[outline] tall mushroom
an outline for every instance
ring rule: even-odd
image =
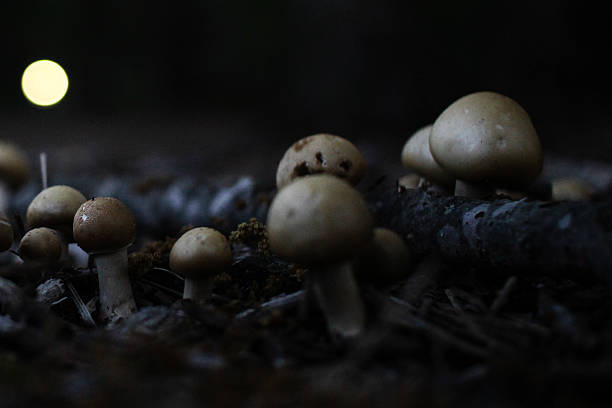
[[[358,149],[349,141],[339,136],[328,134],[316,134],[301,139],[293,144],[285,153],[279,163],[276,175],[276,183],[279,190],[296,178],[313,174],[326,173],[345,179],[352,185],[356,185],[364,175],[366,167],[365,159]]]
[[[210,296],[215,276],[231,267],[232,255],[229,244],[225,236],[218,231],[208,227],[200,227],[189,230],[176,241],[170,252],[169,261],[171,269],[185,276],[184,294],[182,298],[191,300],[201,303],[207,301]]]
[[[26,156],[17,146],[0,140],[0,211],[6,211],[10,205],[11,190],[18,188],[26,182],[29,176],[29,164]]]
[[[326,318],[330,332],[334,335],[350,337],[360,334],[364,328],[365,323],[364,308],[352,270],[351,261],[369,241],[372,236],[373,221],[367,206],[359,193],[343,180],[327,174],[300,177],[279,191],[270,206],[267,221],[269,241],[272,251],[284,259],[308,266],[312,289]]]
[[[431,153],[429,143],[429,138],[433,125],[428,125],[415,132],[407,141],[402,149],[401,160],[404,167],[409,168],[433,184],[433,190],[444,194],[451,193],[455,183],[455,178],[446,171],[436,162]]]
[[[87,201],[81,205],[74,217],[73,228],[74,239],[80,247],[92,256],[98,275],[99,282],[100,310],[102,319],[112,321],[127,317],[137,309],[133,296],[128,273],[127,256],[127,247],[131,245],[135,239],[135,217],[128,207],[119,200],[111,197],[99,197]]]
[[[11,248],[14,239],[13,230],[12,226],[6,215],[3,211],[0,211],[0,252],[3,252]]]
[[[455,194],[478,198],[485,196],[493,192],[495,187],[522,188],[528,186],[540,173],[542,166],[542,151],[540,141],[528,114],[520,105],[510,98],[494,92],[478,92],[463,97],[451,104],[436,120],[431,131],[429,142],[432,155],[442,168],[457,178]]]

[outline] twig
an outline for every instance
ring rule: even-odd
[[[261,312],[270,309],[282,309],[290,306],[298,302],[303,298],[304,294],[304,290],[299,290],[299,291],[286,295],[277,296],[266,302],[262,303],[259,307],[255,308],[250,308],[238,313],[235,317],[237,320],[245,318],[256,312]]]
[[[65,281],[66,286],[68,289],[80,315],[83,321],[90,326],[95,327],[96,324],[91,315],[87,307],[73,285],[70,281]]]
[[[490,309],[490,314],[496,314],[499,309],[505,305],[508,300],[510,294],[516,286],[518,280],[516,276],[511,276],[513,277],[508,278],[501,290],[499,291],[497,296],[493,303],[491,304]]]
[[[184,281],[185,278],[171,270],[159,267],[152,267],[152,270],[155,270],[165,272],[172,275],[173,276],[182,281]]]
[[[184,294],[173,289],[153,281],[142,277],[138,280],[148,285],[167,292],[172,294],[180,298],[182,298],[183,295]]]

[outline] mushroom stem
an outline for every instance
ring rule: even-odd
[[[8,186],[5,182],[1,181],[0,182],[0,211],[5,212],[8,210],[10,203],[10,196],[11,198],[10,190]]]
[[[320,267],[311,271],[312,287],[319,304],[327,320],[329,332],[345,338],[358,336],[363,330],[365,325],[365,316],[364,307],[349,261],[337,265],[326,267]]]
[[[197,303],[204,303],[209,299],[211,295],[214,282],[214,276],[209,277],[201,279],[185,279],[184,284],[184,288],[183,299],[188,299],[193,301]]]
[[[455,196],[466,197],[468,198],[481,199],[490,195],[494,193],[494,189],[486,184],[478,184],[465,181],[461,180],[456,180],[455,189]]]
[[[100,309],[101,317],[106,321],[114,321],[120,318],[125,318],[137,310],[133,295],[128,273],[127,252],[127,247],[116,252],[99,254],[93,255],[95,266],[97,270],[99,283]]]

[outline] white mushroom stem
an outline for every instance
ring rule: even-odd
[[[186,278],[184,284],[184,288],[183,299],[189,299],[197,303],[201,303],[206,301],[211,295],[214,282],[214,276],[208,278],[200,279],[195,280],[195,279]]]
[[[137,310],[133,295],[128,273],[127,252],[127,247],[116,252],[111,253],[95,254],[93,256],[95,266],[97,270],[99,282],[100,309],[101,317],[106,321],[112,322],[120,318],[125,318]]]
[[[1,181],[0,182],[0,211],[5,212],[8,210],[10,203],[10,199],[11,195],[10,190],[8,186],[5,182]]]
[[[365,317],[364,306],[362,302],[357,284],[354,277],[350,263],[347,262],[328,267],[321,267],[311,270],[312,287],[321,308],[327,320],[330,333],[346,338],[358,336],[365,328]]]
[[[465,197],[469,198],[480,199],[490,195],[494,193],[494,189],[490,186],[486,184],[481,184],[471,183],[466,181],[460,180],[456,180],[455,189],[455,196]]]

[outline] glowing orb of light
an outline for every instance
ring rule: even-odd
[[[50,60],[39,60],[30,64],[24,71],[21,84],[24,95],[31,103],[41,106],[49,106],[57,103],[63,98],[67,91],[68,87],[68,76],[62,67],[58,64]]]

